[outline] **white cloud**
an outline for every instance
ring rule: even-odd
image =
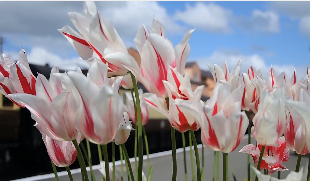
[[[296,1],[286,2],[282,2],[278,1],[280,2],[272,2],[271,4],[271,8],[272,8],[280,13],[281,13],[288,16],[289,17],[294,20],[295,19],[299,20],[299,28],[301,33],[309,37],[310,37],[310,25],[309,27],[310,19],[310,10],[309,12],[310,6],[310,2],[308,1]]]
[[[160,21],[164,24],[166,31],[172,33],[183,33],[186,31],[185,27],[178,24],[167,14],[167,10],[156,2],[146,1],[127,1],[125,6],[106,9],[100,12],[101,15],[113,21],[116,28],[120,35],[133,39],[139,27],[143,24],[149,27],[151,24],[154,16]]]
[[[251,66],[258,70],[262,70],[263,75],[265,78],[269,71],[271,66],[274,68],[277,73],[280,73],[284,71],[290,76],[292,75],[294,70],[294,66],[292,65],[288,65],[268,64],[262,57],[257,54],[249,55],[243,55],[239,53],[230,53],[218,51],[215,51],[211,56],[204,58],[197,59],[197,61],[203,70],[204,69],[209,69],[207,64],[216,64],[220,66],[226,61],[227,65],[228,66],[230,70],[234,69],[240,59],[242,59],[242,72],[247,72],[247,69]],[[306,71],[305,67],[304,67],[298,66],[300,67],[296,67],[297,75],[298,79],[299,78],[305,77]]]
[[[232,12],[218,5],[211,3],[207,4],[200,2],[199,2],[192,6],[188,5],[186,6],[186,10],[182,12],[180,11],[176,11],[178,12],[174,15],[176,20],[180,20],[188,24],[197,28],[200,28],[206,31],[215,32],[222,32],[226,33],[231,31],[229,25],[229,17],[233,16],[232,15]]]
[[[73,58],[67,59],[63,58],[44,49],[39,47],[33,47],[29,53],[27,50],[28,60],[29,63],[43,66],[47,64],[49,64],[49,66],[56,66],[61,69],[68,70],[75,70],[78,66],[82,69],[87,69],[88,67],[88,63],[87,63],[80,58]],[[18,53],[16,52],[8,52],[7,55],[11,57],[12,60],[17,60],[18,58]]]
[[[280,28],[279,18],[277,14],[275,12],[269,11],[264,12],[260,10],[253,10],[252,12],[252,16],[250,17],[235,17],[234,20],[235,24],[239,26],[244,29],[249,30],[260,32],[269,33],[274,33],[279,32]]]
[[[306,16],[302,18],[301,17],[299,26],[301,33],[302,33],[307,36],[310,37],[310,16]]]

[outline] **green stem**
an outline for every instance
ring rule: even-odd
[[[115,181],[115,146],[114,142],[110,143],[112,144],[112,163],[113,167],[112,180]]]
[[[148,174],[150,169],[149,162],[149,154],[148,141],[147,136],[144,125],[143,128],[143,133],[144,137],[145,145],[147,156],[147,164]]]
[[[260,170],[261,164],[265,149],[265,145],[263,145],[261,151],[258,163],[257,168],[260,172]],[[256,174],[255,182],[256,181],[258,181],[258,178]]]
[[[126,162],[129,169],[130,176],[132,181],[135,181],[131,166],[128,155],[126,148],[124,144],[121,144],[122,149],[124,153],[124,157]],[[141,179],[140,181],[142,181]],[[127,172],[128,174],[128,171]],[[142,173],[141,174],[142,176]]]
[[[51,162],[53,170],[55,176],[55,180],[58,181],[59,181],[59,176],[58,178],[57,170],[55,165],[52,161],[51,159]]]
[[[185,180],[187,181],[188,180],[187,171],[186,156],[186,150],[185,149],[186,145],[185,136],[183,132],[181,133],[182,135],[183,149],[183,154],[184,166]]]
[[[119,146],[120,157],[121,163],[121,176],[120,177],[122,182],[123,180],[123,154],[121,148],[121,146]]]
[[[204,146],[202,143],[202,150],[201,148],[202,152],[202,164],[201,175],[201,179],[203,182],[204,174]]]
[[[228,172],[228,164],[227,166],[228,162],[227,164],[228,160],[228,153],[223,153],[223,181],[228,181],[228,174],[227,176]]]
[[[250,154],[248,154],[247,163],[248,163],[247,168],[248,176],[248,180],[249,182],[251,177],[251,173],[250,160],[251,162]],[[251,144],[251,130],[250,125],[249,123],[248,130],[248,144]]]
[[[73,181],[73,178],[69,167],[67,166],[65,167],[69,177],[70,181]]]
[[[201,177],[200,164],[199,153],[196,140],[195,134],[193,130],[190,130],[192,136],[193,142],[195,153],[196,162],[197,170],[197,181],[201,181]]]
[[[192,181],[195,181],[195,175],[194,170],[195,172],[193,158],[192,143],[192,139],[190,131],[189,133],[189,145],[190,149],[191,163],[191,169],[192,177]]]
[[[175,130],[172,126],[171,124],[171,137],[172,151],[173,167],[172,181],[176,181],[177,173],[177,166],[176,153],[176,149],[175,134]],[[169,111],[169,99],[168,97],[164,100],[166,100],[166,104]]]
[[[139,157],[138,174],[138,180],[141,181],[142,181],[142,177],[143,159],[143,147],[142,130],[142,126],[141,113],[140,102],[138,90],[137,83],[135,76],[131,73],[131,76],[134,88],[135,93],[136,105],[137,109],[136,110],[138,121],[138,151]]]
[[[137,151],[138,135],[138,131],[137,133],[138,129],[137,116],[137,112],[136,112],[137,110],[133,92],[132,88],[131,90],[131,94],[133,99],[134,108],[135,112],[135,140],[134,151],[135,167],[135,176],[137,180],[138,176],[138,172],[137,168],[138,170],[137,157]]]
[[[127,175],[127,181],[130,181],[129,167],[128,166],[125,153],[123,150],[121,145],[118,146],[120,146],[120,150],[121,150],[125,160],[126,171]]]
[[[82,149],[84,155],[87,160],[86,160],[88,164],[90,167],[91,176],[91,180],[94,181],[94,175],[92,169],[91,162],[91,158],[88,156],[91,156],[87,154],[89,153],[90,155],[90,151],[87,153],[84,145],[83,142],[80,142],[80,145]],[[88,141],[87,138],[86,140]]]
[[[100,166],[100,162],[103,161],[102,158],[102,153],[101,146],[99,145],[97,145],[98,151],[99,160],[99,164]],[[102,178],[102,181],[105,181],[104,175]]]
[[[105,145],[103,145],[103,152],[105,164],[105,169],[106,175],[105,179],[106,177],[106,181],[110,181],[109,166],[108,153],[107,148],[107,144]]]
[[[92,162],[91,153],[90,144],[88,139],[86,139],[87,148],[88,152],[88,162],[90,169],[91,175],[91,179],[92,181],[96,181],[96,180],[92,167]]]
[[[86,169],[86,166],[84,160],[83,155],[77,142],[75,138],[73,141],[72,141],[74,145],[77,150],[77,156],[81,170],[82,177],[83,181],[86,180],[84,181],[89,181]]]
[[[300,168],[301,159],[302,155],[300,154],[298,154],[298,159],[297,160],[295,172],[299,172]]]
[[[100,145],[97,145],[98,149],[98,153],[100,162],[102,161],[102,154]]]
[[[217,163],[217,179],[215,180],[219,181],[220,175],[219,173],[220,169],[220,160],[219,151],[216,151]]]
[[[267,175],[268,175],[268,170],[266,169],[264,169],[264,174]]]
[[[281,171],[278,171],[278,179],[282,178],[281,177]]]
[[[213,166],[213,172],[212,181],[216,180],[215,179],[215,173],[216,159],[216,151],[214,151],[214,155]]]
[[[176,150],[175,135],[175,130],[171,125],[171,135],[172,149],[173,165],[173,170],[172,181],[176,181],[177,173],[177,165],[176,154]]]

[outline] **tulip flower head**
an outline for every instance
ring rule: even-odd
[[[24,94],[26,93],[9,94],[8,97],[17,102],[22,103],[32,114],[32,118],[38,123],[35,125],[40,131],[40,132],[48,136],[53,139],[70,141],[77,138],[78,132],[76,128],[74,123],[76,115],[75,113],[78,108],[79,103],[77,102],[78,100],[75,95],[71,92],[63,89],[62,85],[60,81],[57,77],[52,74],[60,72],[55,66],[50,73],[50,82],[43,75],[39,74],[36,80],[36,95]]]
[[[206,103],[204,107],[204,119],[201,125],[201,133],[202,131],[201,139],[203,144],[215,151],[221,151],[225,153],[229,153],[233,151],[237,148],[241,141],[247,129],[249,122],[245,112],[241,112],[241,101],[243,90],[243,85],[238,86],[235,90],[231,91],[230,85],[226,82],[220,81],[216,85],[209,100]]]
[[[286,102],[288,107],[287,125],[286,128],[285,135],[288,146],[291,150],[296,151],[297,154],[305,155],[309,153],[310,149],[310,141],[309,143],[310,138],[309,127],[310,127],[308,114],[310,111],[308,106],[310,103],[310,97],[306,92],[306,91],[302,89],[301,92],[300,97],[303,101],[295,101],[289,100]]]
[[[71,165],[75,160],[77,156],[77,151],[72,141],[61,141],[55,140],[51,138],[46,135],[42,134],[42,138],[46,147],[48,154],[50,158],[55,165],[59,167],[66,167]],[[81,136],[80,135],[77,141],[80,143],[80,138]]]
[[[121,83],[122,77],[117,78],[111,87],[109,84],[107,75],[108,65],[103,63],[100,61],[95,61],[89,69],[88,77],[78,73],[74,72],[68,72],[68,75],[80,96],[81,100],[79,107],[76,111],[77,119],[75,122],[75,125],[82,134],[92,142],[98,144],[105,144],[109,143],[114,140],[115,137],[120,125],[124,118],[123,115],[124,111],[124,105],[122,97],[119,95],[118,91]]]
[[[240,84],[241,82],[240,78],[241,62],[242,64],[241,60],[239,60],[236,67],[235,68],[231,73],[229,71],[226,63],[225,61],[222,67],[222,68],[215,64],[212,66],[213,65],[208,65],[211,72],[213,76],[215,84],[221,81],[227,81],[229,84],[232,90],[236,89]]]
[[[84,15],[74,12],[70,12],[69,15],[72,22],[79,32],[80,33],[75,32],[70,26],[66,26],[58,30],[73,46],[82,59],[90,63],[94,61],[94,58],[101,60],[103,63],[108,64],[108,68],[109,76],[116,75],[123,75],[127,74],[127,70],[122,66],[119,67],[110,63],[104,58],[107,54],[114,53],[121,53],[128,54],[127,49],[114,27],[112,22],[106,19],[101,17],[93,1],[85,1],[84,4]]]
[[[284,133],[286,126],[285,100],[283,88],[279,88],[270,93],[266,90],[262,91],[260,98],[260,103],[258,107],[258,111],[255,115],[253,119],[253,123],[254,125],[252,131],[256,140],[259,144],[266,145],[275,145],[275,144],[279,137],[281,137]]]
[[[289,148],[288,148],[284,137],[280,137],[277,141],[277,147],[273,146],[266,146],[264,152],[261,164],[261,169],[267,169],[269,173],[270,174],[279,171],[287,170],[287,168],[283,166],[282,162],[288,162],[289,160],[289,152],[290,152]],[[257,147],[252,144],[250,144],[245,146],[238,152],[249,154],[251,155],[255,164],[256,164],[257,166],[260,155],[262,149],[262,145],[259,144]]]
[[[160,97],[165,98],[167,97],[167,93],[164,85],[162,81],[167,81],[168,71],[169,73],[170,66],[177,69],[183,75],[186,61],[189,55],[190,47],[188,43],[191,35],[194,30],[191,30],[186,33],[181,43],[174,48],[172,44],[165,36],[164,27],[158,20],[154,18],[149,33],[144,26],[140,27],[134,40],[134,41],[141,56],[141,62],[140,67],[138,64],[132,57],[125,54],[119,53],[110,54],[105,57],[106,60],[116,65],[122,65],[134,74],[137,78],[145,87],[150,93],[153,93]]]
[[[36,95],[36,89],[35,87],[36,83],[36,79],[32,73],[29,66],[27,57],[27,53],[25,51],[23,47],[22,49],[19,53],[19,59],[17,63],[14,63],[7,55],[3,54],[2,55],[0,61],[0,91],[3,95],[7,97],[9,94],[20,93],[25,93],[29,94]],[[14,103],[21,107],[25,107],[20,103],[16,102],[12,100]]]
[[[197,87],[193,94],[192,92],[189,78],[189,77],[186,73],[184,77],[174,69],[171,69],[169,80],[172,82],[164,81],[163,82],[166,90],[168,94],[169,106],[163,98],[160,98],[153,94],[148,93],[144,94],[144,99],[149,106],[160,112],[167,117],[172,126],[177,130],[181,132],[185,132],[188,130],[198,130],[200,127],[202,108],[203,103],[200,102],[203,86]]]

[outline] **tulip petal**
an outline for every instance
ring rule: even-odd
[[[58,30],[72,45],[76,51],[83,60],[87,60],[91,58],[93,54],[93,50],[87,41],[86,42],[82,36],[81,36],[76,32],[69,26],[66,26],[61,29]]]
[[[177,67],[178,72],[183,75],[184,73],[185,65],[191,50],[190,45],[188,43],[193,32],[194,32],[194,28],[193,30],[188,31],[184,36],[180,44],[176,45],[175,50],[175,55],[177,63],[176,65]]]

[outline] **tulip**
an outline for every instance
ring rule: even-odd
[[[0,91],[3,95],[7,97],[9,95],[7,94],[21,93],[25,93],[34,95],[36,94],[35,85],[36,84],[36,80],[30,69],[27,58],[27,55],[24,49],[23,47],[22,49],[19,53],[19,61],[15,64],[9,57],[4,54],[1,56],[0,67]],[[25,107],[20,103],[16,102],[12,100],[14,103],[21,107]]]
[[[287,77],[285,73],[286,72],[283,72],[278,75],[275,72],[273,68],[271,68],[268,75],[268,79],[266,80],[267,88],[268,92],[270,93],[274,91],[275,89],[279,88],[283,88],[285,85],[286,81],[286,77]]]
[[[105,144],[109,143],[114,140],[116,134],[123,119],[124,106],[122,97],[118,93],[119,88],[122,78],[117,78],[111,87],[108,83],[108,79],[106,74],[108,68],[106,64],[96,61],[98,62],[92,64],[89,70],[88,78],[81,74],[74,72],[68,72],[69,77],[76,88],[82,100],[82,102],[79,107],[76,111],[77,119],[75,122],[76,126],[81,133],[92,142],[98,144]],[[101,75],[99,78],[92,75]],[[97,80],[92,80],[93,78],[97,78]],[[99,70],[102,72],[97,72]]]
[[[21,103],[32,113],[32,117],[37,123],[35,126],[44,134],[48,136],[53,139],[70,141],[76,139],[78,132],[74,124],[77,109],[79,104],[77,96],[73,93],[69,91],[64,90],[61,83],[59,79],[52,74],[59,73],[58,69],[54,67],[51,72],[49,82],[43,75],[39,74],[36,80],[36,95],[33,95],[21,93],[13,94],[9,94],[8,97],[17,102]]]
[[[124,118],[122,121],[116,134],[115,137],[114,141],[116,145],[124,144],[127,140],[129,137],[130,133],[132,129],[132,126],[130,120],[129,122],[129,117],[127,113],[128,112],[124,112],[123,114],[123,118]]]
[[[217,83],[224,80],[228,82],[229,83],[232,90],[236,89],[240,84],[241,82],[239,74],[240,74],[241,66],[241,60],[239,60],[236,67],[235,68],[231,73],[229,71],[226,63],[225,61],[221,69],[217,64],[212,65],[214,66],[208,64],[210,70],[213,76],[215,84],[216,83]]]
[[[281,180],[277,178],[275,178],[269,175],[261,174],[262,173],[255,168],[256,167],[251,166],[252,168],[255,172],[258,177],[258,180],[261,181],[302,181],[303,175],[304,173],[303,168],[298,172],[291,171],[285,179]]]
[[[125,66],[128,70],[132,72],[145,87],[150,93],[153,93],[160,97],[167,98],[167,93],[162,81],[167,81],[167,77],[169,70],[169,66],[176,68],[182,75],[184,72],[185,64],[190,52],[190,47],[188,43],[191,35],[194,30],[191,30],[186,33],[181,43],[177,45],[174,50],[172,43],[165,37],[164,29],[161,23],[155,19],[153,19],[153,23],[150,32],[147,32],[144,26],[140,27],[134,40],[134,41],[141,56],[141,62],[140,67],[137,63],[130,55],[119,52],[105,56],[106,60],[116,65],[121,65]]]
[[[104,57],[107,54],[116,52],[120,52],[128,54],[127,48],[126,47],[116,31],[114,27],[112,22],[104,18],[101,18],[94,2],[92,1],[84,2],[84,10],[85,16],[75,12],[70,12],[69,15],[72,22],[80,33],[75,32],[70,26],[66,26],[58,30],[73,46],[82,59],[87,61],[91,63],[96,58],[109,65],[109,75],[123,75],[127,73],[127,69],[121,66],[121,67],[116,66],[108,62]]]
[[[243,73],[244,90],[242,100],[242,108],[243,110],[252,111],[255,113],[257,113],[260,100],[260,92],[266,88],[265,86],[265,82],[259,77],[253,77],[253,74],[249,75],[248,75],[245,73]]]
[[[289,160],[289,152],[290,152],[289,148],[288,148],[284,137],[280,137],[275,144],[279,145],[277,147],[273,146],[266,146],[262,159],[260,169],[267,169],[269,173],[269,174],[273,173],[277,171],[283,171],[288,169],[282,165],[282,162],[288,162]],[[254,144],[250,144],[245,146],[238,152],[249,154],[251,155],[255,164],[257,165],[258,163],[262,148],[262,145],[259,144],[257,148]]]
[[[77,151],[72,141],[61,141],[55,140],[51,138],[46,135],[42,134],[42,138],[46,147],[48,154],[50,158],[55,165],[59,167],[67,167],[71,165],[75,160],[77,156]],[[78,141],[78,143],[80,143],[80,139],[81,135],[80,134]]]
[[[148,93],[143,96],[145,101],[152,107],[166,116],[173,127],[177,130],[181,132],[185,132],[189,130],[197,131],[200,127],[201,113],[202,104],[200,101],[201,96],[204,86],[198,86],[193,94],[190,83],[190,78],[186,73],[184,77],[174,69],[171,68],[170,72],[168,77],[171,82],[163,81],[166,90],[168,94],[169,103],[168,107],[165,102],[163,98],[159,98],[154,94],[150,94]]]
[[[264,145],[274,145],[280,136],[281,137],[284,133],[286,125],[285,101],[283,88],[279,88],[270,93],[266,90],[262,91],[260,98],[260,103],[258,107],[258,111],[255,115],[253,119],[253,123],[254,125],[252,133],[253,133],[256,140],[259,144]]]
[[[141,113],[142,125],[143,125],[147,124],[149,117],[149,107],[145,100],[142,97],[143,93],[142,89],[140,89],[138,90],[139,94],[140,102]],[[135,108],[134,104],[135,96],[133,99],[131,94],[127,92],[126,95],[127,110],[129,117],[132,121],[134,123],[136,122],[135,113]]]
[[[233,151],[237,148],[247,129],[249,122],[245,112],[241,112],[241,101],[243,89],[243,86],[238,86],[235,90],[231,91],[229,83],[221,81],[217,83],[214,89],[210,98],[206,103],[204,107],[204,119],[202,122],[201,130],[202,134],[201,137],[203,144],[215,151],[221,151],[225,153],[229,153]]]
[[[308,142],[310,139],[309,127],[310,125],[308,124],[309,120],[308,114],[310,110],[308,106],[310,102],[310,97],[302,88],[301,93],[301,99],[304,101],[287,101],[288,111],[287,124],[285,134],[286,139],[288,146],[291,150],[296,151],[297,154],[305,155],[309,153],[310,149],[310,142]]]

